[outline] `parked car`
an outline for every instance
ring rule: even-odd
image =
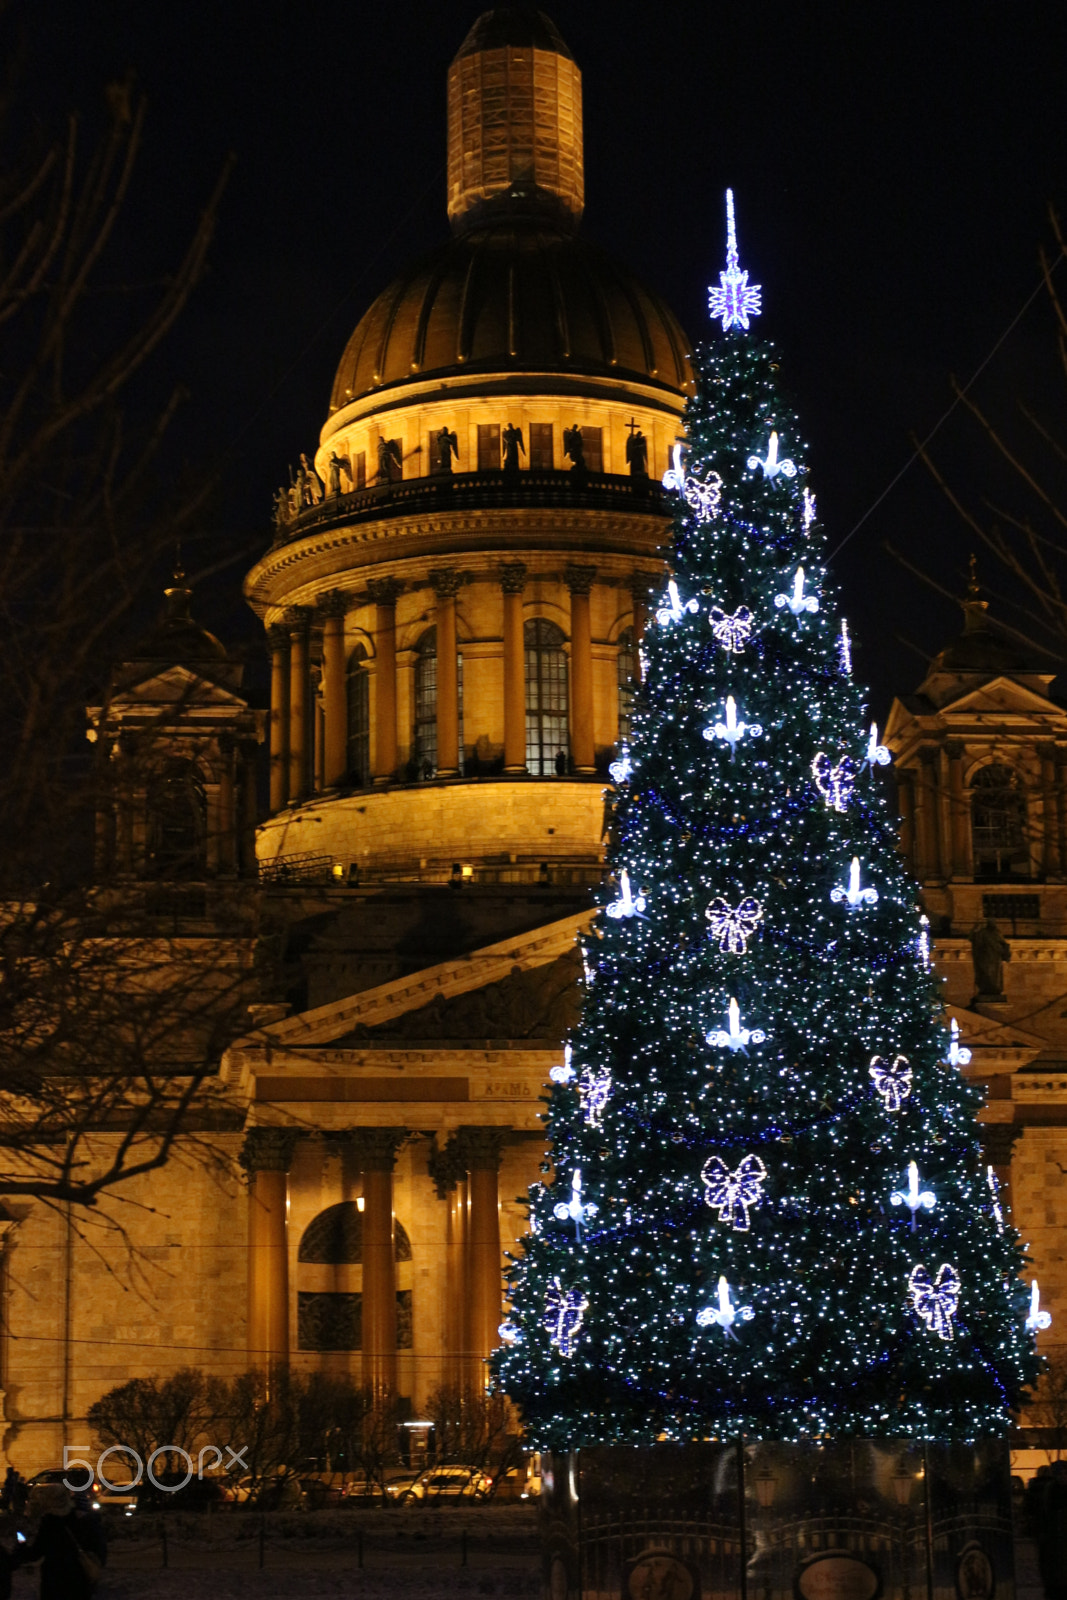
[[[75,1485],[71,1492],[78,1510],[123,1509],[128,1515],[136,1504],[137,1490],[133,1485],[115,1482],[113,1487],[94,1477],[91,1482],[87,1482],[87,1475],[83,1468],[73,1465],[66,1468],[44,1469],[26,1481],[27,1500],[35,1487],[52,1484],[59,1484],[69,1489],[71,1484]]]
[[[424,1468],[415,1471],[407,1470],[390,1473],[385,1484],[386,1494],[389,1500],[399,1502],[413,1498],[418,1498],[416,1487],[424,1475]]]
[[[420,1476],[412,1487],[412,1497],[430,1502],[463,1499],[470,1500],[485,1499],[493,1489],[492,1481],[482,1472],[460,1466],[445,1466],[431,1469]]]

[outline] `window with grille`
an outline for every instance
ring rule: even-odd
[[[528,772],[538,776],[548,776],[567,770],[569,755],[567,681],[567,662],[563,647],[564,635],[556,625],[544,619],[534,619],[526,623],[524,629],[526,705],[526,761]]]
[[[554,469],[553,423],[531,423],[529,430],[529,463],[531,471],[550,471]]]
[[[415,717],[413,757],[417,767],[417,776],[424,778],[432,777],[437,768],[437,657],[436,628],[430,628],[420,639],[416,648],[415,671]]]
[[[618,743],[627,744],[630,738],[635,682],[635,650],[633,629],[627,627],[620,635],[618,641],[617,666],[618,724]]]
[[[477,462],[479,471],[499,470],[501,466],[501,449],[500,436],[501,430],[499,424],[479,424],[477,432]]]
[[[347,670],[348,766],[349,781],[355,786],[366,787],[370,778],[370,720],[369,675],[365,665],[366,651],[362,645],[357,645],[349,657]]]
[[[603,471],[602,437],[602,431],[601,427],[582,426],[580,430],[582,436],[585,465],[589,471],[598,473]]]
[[[1026,802],[1017,773],[1010,767],[993,763],[979,769],[972,781],[971,821],[975,877],[987,879],[1027,876],[1029,872],[1029,855],[1026,838]]]
[[[988,920],[1011,922],[1013,926],[1020,921],[1040,921],[1040,896],[1036,894],[997,894],[983,896],[983,917]]]

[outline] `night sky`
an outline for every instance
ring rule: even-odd
[[[723,265],[723,188],[735,188],[743,265],[764,288],[763,332],[776,341],[809,444],[820,513],[834,548],[865,516],[951,401],[949,374],[969,379],[1038,286],[1049,201],[1067,213],[1067,9],[1057,0],[797,5],[587,0],[549,8],[584,73],[587,210],[582,228],[667,297],[693,340],[709,334],[705,287]],[[133,69],[150,102],[146,146],[112,271],[146,281],[173,262],[229,151],[237,156],[206,281],[157,363],[159,388],[180,377],[192,391],[173,446],[185,465],[224,468],[224,486],[191,568],[234,557],[233,565],[198,592],[197,613],[230,640],[255,648],[258,628],[238,597],[239,574],[268,540],[272,492],[302,448],[310,452],[325,415],[332,374],[349,333],[373,297],[408,260],[445,236],[445,72],[480,7],[475,3],[368,5],[336,0],[217,0],[214,5],[16,0],[13,15],[26,43],[19,94],[48,125],[72,108],[97,121],[104,83]],[[915,688],[926,656],[959,630],[960,612],[909,574],[884,550],[890,540],[953,593],[962,591],[971,538],[917,463],[880,503],[834,562],[880,716],[892,691]],[[1019,399],[1060,418],[1067,387],[1057,369],[1053,322],[1042,291],[988,365],[974,392],[1015,430]],[[940,431],[934,448],[954,484],[973,496],[1008,494],[985,445],[959,408]]]

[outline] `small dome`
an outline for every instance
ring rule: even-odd
[[[164,591],[164,614],[159,624],[136,648],[135,657],[138,662],[155,661],[193,664],[229,660],[228,653],[220,640],[192,618],[190,609],[192,593],[183,583],[184,574],[176,571],[173,585]]]
[[[599,248],[576,236],[516,220],[455,236],[380,293],[353,333],[338,368],[331,400],[335,412],[371,391],[428,377],[494,372],[626,377],[681,393],[689,381],[688,339],[666,304]]]
[[[543,12],[533,7],[521,6],[494,7],[481,14],[473,24],[456,55],[455,60],[484,51],[505,48],[532,48],[554,53],[570,60],[574,58],[554,22]]]

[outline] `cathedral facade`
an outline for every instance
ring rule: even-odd
[[[414,1420],[437,1385],[481,1386],[503,1315],[501,1266],[526,1226],[522,1196],[545,1174],[541,1097],[582,999],[577,941],[603,868],[606,765],[626,737],[650,595],[662,587],[668,521],[662,489],[690,383],[686,334],[656,295],[581,235],[584,183],[580,72],[558,30],[540,13],[498,7],[476,21],[448,71],[447,241],[392,282],[361,319],[341,357],[319,444],[276,497],[273,540],[245,579],[246,598],[264,627],[272,664],[269,714],[251,711],[226,652],[193,624],[178,581],[158,647],[93,724],[97,736],[119,739],[118,723],[181,702],[168,741],[183,741],[183,795],[200,819],[187,838],[204,842],[172,913],[190,939],[217,940],[221,959],[256,968],[248,1030],[219,1063],[225,1107],[112,1207],[125,1231],[84,1233],[68,1217],[27,1204],[5,1224],[2,1386],[7,1457],[24,1472],[58,1463],[65,1445],[85,1444],[90,1403],[126,1377],[192,1364],[225,1374],[278,1361],[344,1373],[400,1397]],[[962,639],[938,657],[917,694],[895,702],[885,738],[896,758],[904,848],[922,886],[936,960],[973,1074],[989,1086],[982,1128],[993,1179],[1032,1248],[1055,1335],[1067,1298],[1059,1210],[1067,1201],[1066,719],[1045,676],[1007,648],[972,595]],[[158,872],[151,796],[138,790],[101,831],[102,862],[127,887]],[[259,740],[269,747],[269,815],[255,826],[251,768]],[[230,908],[225,940],[212,908]]]

